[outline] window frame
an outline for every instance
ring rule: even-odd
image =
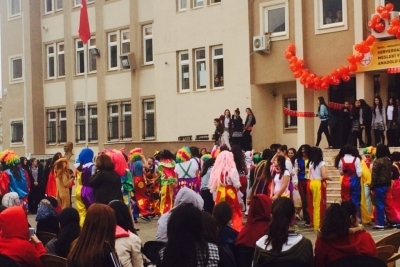
[[[10,84],[19,83],[24,82],[24,66],[23,68],[24,61],[22,55],[14,55],[9,57],[9,70],[10,74],[9,75],[9,80]],[[16,60],[21,60],[21,77],[17,78],[14,78],[14,66],[13,62]]]
[[[131,40],[130,35],[130,31],[129,29],[125,29],[120,31],[120,55],[127,55],[131,53],[130,50],[130,46]],[[125,53],[123,53],[123,45],[128,43],[129,45],[129,51]],[[125,39],[124,41],[124,33],[128,33],[128,35],[129,39]]]
[[[63,0],[61,0],[62,5],[61,3],[61,9],[58,5],[58,0],[54,0],[54,8],[55,12],[63,10]]]
[[[156,110],[155,102],[155,98],[145,98],[147,99],[142,99],[142,139],[145,140],[155,140],[156,138],[156,127],[155,108]],[[154,135],[152,136],[147,134],[147,121],[149,120],[147,117],[148,114],[153,114],[153,129]],[[149,103],[152,102],[153,104],[153,109],[149,109],[147,108],[147,104]]]
[[[56,74],[56,67],[57,63],[56,58],[56,43],[46,44],[46,79],[51,80],[51,79],[55,79],[57,75]],[[51,57],[53,60],[53,76],[50,76],[50,61]],[[53,53],[49,53],[49,48],[53,48]]]
[[[11,20],[16,19],[21,17],[21,0],[9,0],[7,1],[8,9],[7,7],[8,11],[8,20]],[[19,12],[14,14],[12,14],[12,6],[11,2],[13,1],[18,1],[19,5]]]
[[[285,8],[285,31],[283,32],[274,33],[270,33],[271,40],[275,41],[284,40],[288,40],[289,38],[290,29],[289,20],[289,4],[288,0],[273,0],[271,1],[265,2],[260,4],[259,6],[260,18],[260,35],[264,35],[268,34],[267,17],[266,15],[268,10],[271,10],[281,8]]]
[[[223,89],[224,87],[224,85],[216,87],[214,85],[214,78],[216,74],[215,73],[215,66],[214,61],[220,59],[222,59],[224,62],[224,54],[223,45],[219,45],[217,46],[213,46],[211,50],[212,54],[211,70],[212,76],[212,82],[211,82],[213,90],[214,89]],[[222,49],[222,55],[215,56],[215,50],[219,49]],[[221,77],[224,77],[224,81],[225,83],[225,79],[224,75]],[[223,70],[222,72],[224,72]]]
[[[65,76],[65,46],[64,42],[60,42],[56,43],[56,45],[57,50],[56,51],[57,54],[56,57],[56,64],[55,64],[57,67],[57,77],[60,78],[64,78]],[[60,62],[64,62],[63,63],[63,67],[64,73],[63,75],[60,75]],[[63,46],[63,50],[61,52],[60,49],[61,44]],[[60,58],[62,55],[64,59],[61,61]]]
[[[54,13],[55,9],[54,0],[43,0],[44,6],[44,13],[45,15],[48,14]],[[50,3],[51,5],[51,10],[47,10],[47,3]]]
[[[74,8],[82,6],[81,5],[81,0],[74,0]],[[95,0],[87,0],[87,5],[94,3]]]
[[[121,106],[121,119],[120,135],[120,139],[125,140],[133,139],[132,138],[132,105],[131,101],[123,101],[120,106]],[[126,122],[129,127],[127,128],[130,129],[130,133],[127,134]],[[125,109],[128,104],[130,107],[130,111],[126,111]],[[125,116],[129,116],[130,118],[130,120],[126,120]]]
[[[179,51],[178,54],[178,75],[179,75],[178,79],[179,92],[183,93],[188,92],[190,92],[191,88],[190,79],[191,76],[190,71],[190,54],[188,50],[184,50],[186,51]],[[189,88],[185,89],[183,89],[183,82],[182,84],[183,77],[182,66],[183,66],[186,65],[188,66],[188,74],[189,84]],[[187,60],[182,60],[181,57],[183,54],[187,54],[188,58]]]
[[[120,106],[118,102],[109,102],[111,103],[107,103],[107,125],[108,141],[116,141],[120,140]],[[112,117],[117,117],[117,136],[114,138],[112,138],[110,128],[111,130],[111,126],[110,123],[114,123],[109,119]],[[112,108],[113,106],[117,106],[118,110],[116,113],[112,113]]]
[[[348,19],[347,0],[341,0],[342,2],[342,22],[327,24],[329,25],[324,25],[323,22],[324,17],[323,14],[323,0],[314,0],[314,13],[315,33],[316,35],[321,34],[329,33],[348,30]]]
[[[89,105],[88,107],[89,119],[88,117],[89,121],[88,127],[89,131],[88,141],[91,142],[97,142],[98,140],[98,110],[97,105]],[[96,138],[93,138],[94,134],[94,125],[92,121],[94,119],[96,119],[96,125],[95,130],[96,128],[96,132],[95,134]],[[95,109],[96,109],[96,113],[94,116],[93,111]]]
[[[202,1],[202,5],[197,5],[196,2],[200,0],[192,0],[191,3],[192,1],[192,8],[194,9],[203,8],[206,0],[201,0]]]
[[[88,74],[97,73],[97,56],[93,55],[90,51],[97,48],[97,45],[96,36],[90,36],[92,37],[88,40],[87,47],[87,64]],[[92,68],[92,60],[94,60],[96,69],[94,71]],[[90,43],[93,41],[96,43],[94,45]]]
[[[75,59],[76,63],[75,68],[75,75],[77,76],[84,75],[86,70],[85,61],[85,47],[83,43],[80,39],[75,39]],[[80,67],[79,52],[82,52],[83,50],[83,57],[84,63],[83,70],[82,72],[78,72],[78,68],[80,71]],[[78,45],[80,43],[82,43],[82,47],[79,48]]]
[[[57,142],[58,144],[62,144],[67,142],[67,131],[68,127],[67,118],[67,113],[66,108],[61,108],[57,110],[57,117],[58,121],[57,126]],[[61,122],[62,122],[65,121],[65,140],[61,140],[62,138],[62,127]],[[62,112],[64,112],[65,110],[65,117],[62,117]]]
[[[10,122],[10,145],[12,146],[24,144],[24,130],[25,126],[24,119],[20,118],[16,118],[18,119],[11,119]],[[22,135],[21,140],[13,140],[14,130],[13,125],[18,123],[18,124],[22,124]]]
[[[143,25],[142,29],[143,47],[143,64],[146,65],[153,65],[154,63],[154,51],[153,32],[153,24],[146,24],[148,25]],[[146,48],[147,48],[146,43],[147,40],[151,40],[152,42],[151,48],[152,50],[152,61],[147,61],[147,57]],[[151,34],[147,35],[146,34],[146,29],[149,29],[147,28],[151,28]]]
[[[297,97],[295,96],[283,96],[283,106],[288,109],[297,111]],[[296,121],[296,123],[294,126],[290,126],[292,121],[291,120],[292,117],[288,115],[284,114],[283,119],[284,119],[284,123],[283,126],[285,131],[292,130],[297,130],[298,128],[298,118],[296,117],[294,117]],[[296,105],[296,109],[293,109],[290,103],[295,101]]]
[[[108,61],[107,63],[108,71],[118,70],[119,68],[119,31],[115,31],[111,32],[108,32],[107,35],[107,50],[108,54],[107,57]],[[116,65],[115,67],[111,67],[111,47],[112,47],[115,46],[117,50],[116,55]],[[111,42],[110,40],[110,36],[115,34],[116,36],[116,40],[115,42]]]
[[[203,48],[194,49],[194,91],[202,91],[207,90],[207,83],[208,85],[207,76],[207,51],[204,46]],[[203,88],[198,88],[197,83],[198,80],[197,75],[197,63],[199,62],[204,62],[205,70],[204,69],[205,75],[205,87]],[[204,50],[204,58],[198,59],[196,53],[198,51],[202,51],[200,50]]]
[[[210,1],[210,5],[215,5],[223,3],[222,2],[222,0],[208,0]]]
[[[86,141],[86,118],[87,120],[85,113],[85,104],[81,105],[76,105],[75,108],[75,142],[78,143],[82,143]],[[82,131],[83,133],[83,138],[81,135]],[[83,119],[83,123],[82,125],[82,121]],[[83,129],[80,128],[84,127],[83,128]]]
[[[50,109],[46,110],[46,145],[52,144],[56,144],[57,142],[57,131],[58,125],[57,120],[58,116],[57,111],[56,109]],[[49,131],[51,131],[50,128],[53,128],[51,125],[50,127],[50,122],[54,122],[54,139],[54,141],[52,137],[50,138]],[[54,113],[54,118],[51,118],[50,113]]]
[[[183,12],[187,10],[188,4],[188,0],[177,0],[177,11],[179,12]],[[186,3],[186,7],[183,8],[182,5],[184,3]]]

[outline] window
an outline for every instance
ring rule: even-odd
[[[221,3],[221,0],[211,0],[211,4],[220,3]]]
[[[76,121],[75,124],[76,128],[75,135],[75,141],[77,142],[86,141],[85,129],[86,125],[85,112],[85,106],[84,104],[76,107],[75,112],[75,117]]]
[[[74,7],[77,7],[81,5],[81,0],[74,0]],[[87,0],[86,2],[87,4],[94,3],[94,0]]]
[[[119,139],[119,107],[117,103],[111,103],[109,104],[108,105],[108,140],[114,140]]]
[[[55,110],[50,110],[48,111],[47,112],[47,125],[46,143],[49,144],[56,143],[57,122],[57,114]]]
[[[117,69],[118,67],[118,36],[117,32],[113,32],[108,34],[108,69],[110,70]]]
[[[65,143],[67,140],[67,121],[66,110],[64,109],[62,109],[58,111],[58,120],[59,124],[58,125],[58,143]]]
[[[142,101],[143,111],[143,120],[142,118],[143,123],[142,128],[143,132],[142,137],[143,135],[143,139],[155,139],[155,104],[154,99],[145,99]]]
[[[55,76],[55,45],[53,44],[46,46],[47,60],[47,77],[48,79],[56,77]]]
[[[347,22],[347,0],[314,0],[314,5],[315,9],[314,11],[317,17],[315,21],[316,34],[320,34],[338,31],[346,30],[348,29]]]
[[[23,121],[21,120],[17,121],[11,121],[11,143],[22,143],[23,141]]]
[[[153,64],[153,42],[152,25],[148,25],[143,27],[143,50],[144,60],[144,64]]]
[[[88,107],[89,113],[89,126],[88,124],[89,132],[89,137],[88,141],[97,141],[98,139],[98,131],[97,106],[93,105]]]
[[[216,88],[224,87],[224,71],[223,66],[224,68],[223,59],[223,46],[219,46],[217,47],[212,48],[212,58],[213,56],[212,70],[214,82],[213,83],[213,87]]]
[[[88,63],[89,73],[92,73],[97,71],[97,55],[93,53],[96,48],[96,39],[95,37],[91,37],[91,38],[88,42]]]
[[[45,9],[43,10],[45,10],[45,14],[53,12],[53,0],[44,0]]]
[[[124,30],[122,31],[121,32],[121,55],[130,53],[130,34],[129,30]]]
[[[260,10],[261,24],[260,26],[261,30],[260,34],[270,34],[270,36],[276,40],[282,40],[289,39],[289,25],[288,16],[289,18],[288,9],[288,0],[273,0],[260,4]]]
[[[297,117],[295,116],[284,115],[285,117],[285,129],[296,129],[297,127]],[[284,101],[285,107],[289,109],[290,110],[297,111],[297,99],[295,98],[285,98]]]
[[[8,0],[9,10],[8,9],[9,13],[8,14],[9,18],[13,18],[14,17],[20,16],[21,12],[21,4],[20,0]]]
[[[206,65],[205,48],[201,49],[195,50],[195,72],[196,88],[197,90],[206,88],[207,79],[206,76]]]
[[[190,83],[189,64],[189,53],[186,51],[182,52],[180,52],[178,53],[179,65],[179,90],[182,91],[189,90],[190,88]]]
[[[55,0],[55,10],[58,11],[63,9],[63,0]]]
[[[178,11],[185,11],[187,8],[187,0],[177,0],[178,2]]]
[[[204,3],[204,0],[193,0],[193,8],[202,7]]]
[[[10,66],[11,80],[12,81],[21,81],[23,77],[22,68],[22,58],[20,57],[14,57],[16,58],[11,58]]]
[[[400,11],[400,0],[381,0],[381,5],[385,5],[389,3],[390,3],[394,5],[394,9],[392,10],[396,11]]]
[[[122,105],[122,122],[121,120],[122,126],[122,139],[127,138],[131,138],[132,136],[132,129],[131,110],[131,103],[129,102],[123,102]]]
[[[57,51],[58,69],[58,77],[64,77],[65,75],[65,58],[64,43],[62,42],[57,44]]]
[[[85,57],[85,52],[83,44],[84,43],[80,40],[76,40],[76,73],[77,75],[86,73],[85,72],[85,62],[84,55]]]

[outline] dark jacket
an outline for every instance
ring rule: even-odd
[[[233,132],[243,132],[243,121],[241,117],[239,116],[232,116],[233,128]]]
[[[248,128],[254,126],[256,124],[256,120],[254,115],[252,114],[248,115],[246,117],[244,128],[244,130],[248,130]]]
[[[216,129],[214,135],[214,140],[216,144],[219,140],[224,130],[222,126],[223,125],[218,124],[220,125],[216,126]]]
[[[396,123],[397,123],[398,115],[399,117],[398,109],[396,105],[393,105],[394,109],[393,110],[393,117],[392,121]],[[388,106],[390,105],[386,106],[386,121],[388,121],[388,114],[387,116],[388,110]]]
[[[229,134],[232,135],[233,125],[233,121],[230,117],[229,119],[228,127],[229,131]],[[220,123],[221,124],[224,129],[225,127],[225,120],[228,118],[224,115],[222,115],[219,117]]]
[[[123,197],[121,189],[122,185],[120,176],[113,170],[99,170],[90,178],[89,185],[91,187],[94,189],[95,203],[99,203],[108,205],[110,201],[115,200],[123,200]]]
[[[362,108],[362,117],[363,125],[371,125],[372,123],[372,111],[371,107],[367,106],[368,107]]]
[[[383,158],[376,159],[373,164],[372,171],[372,178],[370,187],[372,190],[379,187],[390,186],[391,184],[391,170],[392,164],[389,158],[385,157],[381,157]]]

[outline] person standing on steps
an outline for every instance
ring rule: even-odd
[[[318,148],[322,138],[322,133],[324,133],[326,137],[328,144],[328,149],[332,148],[330,140],[330,135],[328,125],[329,127],[329,113],[328,108],[324,99],[321,95],[319,98],[318,96],[318,112],[316,116],[319,117],[320,121],[320,125],[317,134],[317,140],[316,145]]]
[[[230,140],[230,138],[232,134],[233,122],[232,124],[231,114],[229,109],[227,109],[224,111],[224,115],[221,115],[219,119],[220,120],[220,124],[222,125],[224,130],[221,137],[221,145],[224,144],[228,146],[229,150],[231,149]]]
[[[386,113],[384,108],[382,100],[378,95],[374,100],[373,110],[372,115],[373,115],[372,122],[372,127],[375,139],[375,146],[379,144],[384,144],[385,142],[385,136],[384,136],[386,121]]]

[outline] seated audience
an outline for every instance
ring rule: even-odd
[[[204,209],[203,208],[204,202],[200,195],[198,194],[194,191],[186,187],[182,187],[179,191],[176,196],[173,209],[177,208],[180,204],[187,203],[193,204],[196,207],[200,210]],[[157,225],[158,225],[156,237],[156,241],[167,242],[168,238],[167,237],[167,224],[172,210],[170,210],[159,218]]]
[[[226,202],[221,202],[214,206],[213,215],[217,223],[217,228],[218,244],[223,247],[227,248],[235,255],[235,247],[236,239],[238,235],[238,232],[228,225],[231,221],[232,215],[232,210],[230,205]]]
[[[279,197],[273,202],[272,209],[272,220],[268,230],[268,235],[265,235],[257,241],[253,261],[253,266],[260,266],[264,264],[268,266],[274,262],[274,266],[312,266],[313,260],[312,244],[310,240],[295,232],[293,228],[293,223],[295,220],[295,208],[293,203],[289,198],[283,197]]]
[[[9,192],[4,195],[1,202],[4,207],[18,206],[22,206],[21,200],[19,198],[18,194],[15,192]]]
[[[16,207],[10,207],[0,213],[0,254],[10,258],[21,266],[38,267],[44,267],[39,256],[46,254],[46,250],[40,240],[34,235],[30,237],[29,234],[29,226],[25,212],[22,207],[14,206]]]
[[[317,238],[315,245],[315,266],[320,267],[328,266],[335,261],[348,256],[360,255],[377,256],[376,245],[370,234],[363,230],[353,231],[351,234],[350,228],[358,225],[357,209],[353,202],[348,201],[341,204],[347,209],[336,203],[332,204],[326,211],[323,221],[320,234]]]
[[[67,267],[120,267],[122,266],[115,251],[115,240],[116,218],[113,210],[109,206],[102,204],[94,203],[89,207],[81,233],[78,239],[73,242],[70,253],[68,254],[67,261]]]
[[[116,239],[115,244],[116,251],[119,258],[123,267],[143,267],[143,258],[141,252],[141,240],[137,235],[135,230],[132,216],[127,206],[123,202],[118,200],[114,200],[109,203],[109,205],[114,211],[116,217],[117,223],[115,234]]]
[[[60,227],[60,231],[57,235],[57,237],[53,239],[46,244],[46,249],[48,254],[53,254],[65,258],[67,257],[70,250],[71,245],[74,240],[79,237],[80,231],[80,227],[79,223],[80,219],[78,211],[73,208],[67,207],[59,214],[58,219]]]
[[[36,230],[38,232],[47,232],[56,234],[60,231],[59,224],[57,216],[57,214],[61,209],[58,202],[54,197],[48,196],[41,200],[37,211],[36,218],[37,223]]]
[[[158,267],[201,267],[205,266],[212,267],[218,267],[219,255],[218,247],[214,244],[204,241],[203,235],[203,228],[202,213],[198,207],[196,207],[192,204],[188,204],[184,203],[173,209],[170,217],[168,221],[167,232],[167,237],[168,241],[165,248],[161,248],[160,255],[161,261],[158,265]]]

